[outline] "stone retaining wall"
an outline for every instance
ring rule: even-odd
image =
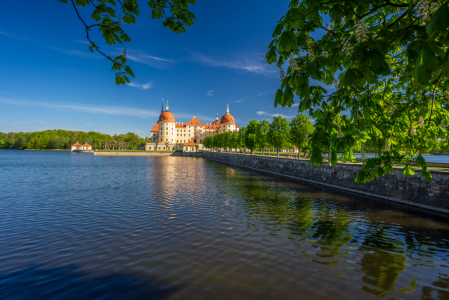
[[[183,152],[145,152],[141,151],[143,152],[94,152],[94,156],[183,156]]]
[[[94,150],[71,150],[72,153],[94,153]],[[51,150],[54,151],[58,151],[56,150]]]
[[[404,177],[401,172],[402,167],[394,167],[395,171],[369,183],[363,184],[358,184],[354,182],[357,173],[363,165],[355,163],[339,163],[335,166],[330,167],[326,162],[322,167],[309,166],[309,160],[301,159],[281,158],[222,153],[210,152],[203,152],[203,158],[215,161],[247,168],[297,180],[323,185],[393,201],[400,202],[447,213],[449,213],[449,171],[437,170],[430,170],[434,179],[430,182],[426,181],[418,172],[413,176]]]
[[[202,157],[202,153],[201,152],[197,153],[193,152],[183,152],[183,156],[186,157]]]

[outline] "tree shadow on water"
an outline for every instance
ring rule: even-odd
[[[4,300],[33,299],[31,300],[42,299],[119,299],[171,299],[175,289],[157,283],[150,279],[141,279],[131,276],[117,273],[103,274],[99,275],[80,272],[75,266],[63,267],[46,267],[37,265],[33,265],[22,269],[0,273],[0,299]]]

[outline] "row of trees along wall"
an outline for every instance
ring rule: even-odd
[[[206,137],[203,142],[204,146],[209,149],[218,148],[227,150],[232,149],[240,149],[243,151],[250,149],[252,155],[256,149],[263,152],[268,149],[275,149],[279,157],[280,150],[298,148],[299,152],[303,150],[305,155],[308,148],[308,140],[310,135],[313,131],[313,126],[308,117],[302,114],[298,114],[290,123],[287,119],[280,116],[275,116],[271,123],[265,120],[259,121],[254,120],[250,122],[248,126],[241,128],[239,132],[227,132],[218,134],[210,137]]]

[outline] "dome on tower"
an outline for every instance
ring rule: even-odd
[[[235,124],[235,119],[229,112],[229,105],[228,105],[226,114],[221,117],[220,124]]]
[[[175,122],[175,118],[173,114],[171,112],[167,111],[164,112],[163,111],[159,117],[159,122]]]
[[[222,116],[220,122],[221,124],[225,123],[226,124],[235,124],[235,118],[230,114],[226,114]]]

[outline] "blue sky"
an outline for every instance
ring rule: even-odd
[[[227,103],[239,126],[246,126],[250,120],[272,119],[273,114],[282,114],[290,119],[297,114],[297,107],[287,108],[274,108],[274,94],[280,85],[279,70],[273,65],[267,65],[264,57],[277,21],[286,13],[289,0],[255,1],[212,1],[198,0],[192,9],[197,18],[194,25],[183,34],[176,34],[161,25],[161,20],[151,20],[147,1],[141,1],[141,16],[135,25],[122,27],[133,40],[123,45],[103,46],[102,50],[111,55],[120,54],[126,47],[130,65],[136,76],[128,86],[116,86],[110,63],[100,55],[89,53],[84,29],[71,6],[54,0],[42,5],[42,1],[25,0],[4,2],[0,22],[0,125],[0,132],[36,131],[51,129],[94,131],[111,134],[133,132],[141,136],[148,136],[160,113],[162,97],[168,101],[177,121],[187,122],[195,115],[204,123],[214,122],[216,112],[220,116],[225,113]],[[91,24],[89,9],[81,10],[83,16]],[[103,39],[93,30],[93,38],[99,42]]]

